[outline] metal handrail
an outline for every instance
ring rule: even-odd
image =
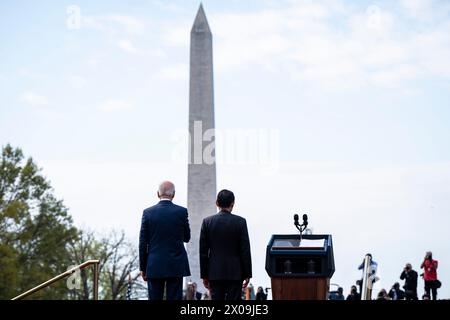
[[[98,286],[99,260],[89,260],[79,265],[69,269],[66,272],[62,273],[55,277],[29,290],[11,299],[12,300],[19,300],[24,298],[60,280],[69,276],[78,270],[83,269],[93,264],[94,274],[94,283],[93,287],[94,293],[94,300],[98,300]]]

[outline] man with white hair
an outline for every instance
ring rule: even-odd
[[[148,285],[149,300],[162,300],[166,290],[166,300],[182,300],[182,289],[183,277],[190,275],[189,265],[184,243],[190,241],[190,229],[187,209],[172,203],[175,193],[175,188],[173,183],[169,181],[164,181],[159,186],[157,194],[160,200],[157,204],[144,210],[142,218],[139,241],[139,254],[141,275]]]

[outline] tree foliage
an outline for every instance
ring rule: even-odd
[[[78,236],[77,230],[73,225],[72,219],[62,201],[55,198],[50,184],[44,177],[32,158],[25,159],[23,152],[19,149],[6,145],[2,150],[0,165],[0,298],[7,299],[12,297],[35,286],[64,271],[69,261],[68,248],[68,243],[76,240]],[[49,299],[64,297],[65,283],[57,283],[49,290],[40,291],[33,297]]]
[[[143,283],[138,281],[137,249],[126,239],[125,234],[113,231],[108,235],[100,237],[93,232],[76,228],[68,211],[61,200],[56,199],[52,187],[31,157],[26,159],[20,148],[14,148],[8,144],[2,148],[0,163],[0,299],[9,299],[42,283],[74,266],[91,259],[100,259],[99,297],[103,299],[124,299],[130,281],[133,288],[134,298],[145,297]],[[62,280],[45,289],[31,295],[29,299],[93,299],[93,279],[92,268],[80,269],[80,288],[69,289],[66,281]]]

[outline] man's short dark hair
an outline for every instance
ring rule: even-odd
[[[234,204],[235,198],[233,192],[225,189],[219,192],[217,196],[217,203],[218,207],[223,208],[228,208],[230,207],[233,202]]]

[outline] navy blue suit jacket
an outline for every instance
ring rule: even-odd
[[[174,204],[170,201],[161,201],[157,204],[144,210],[142,218],[139,241],[140,270],[145,272],[147,278],[160,278],[181,277],[190,275],[189,265],[184,243],[190,241],[190,230],[187,209]]]

